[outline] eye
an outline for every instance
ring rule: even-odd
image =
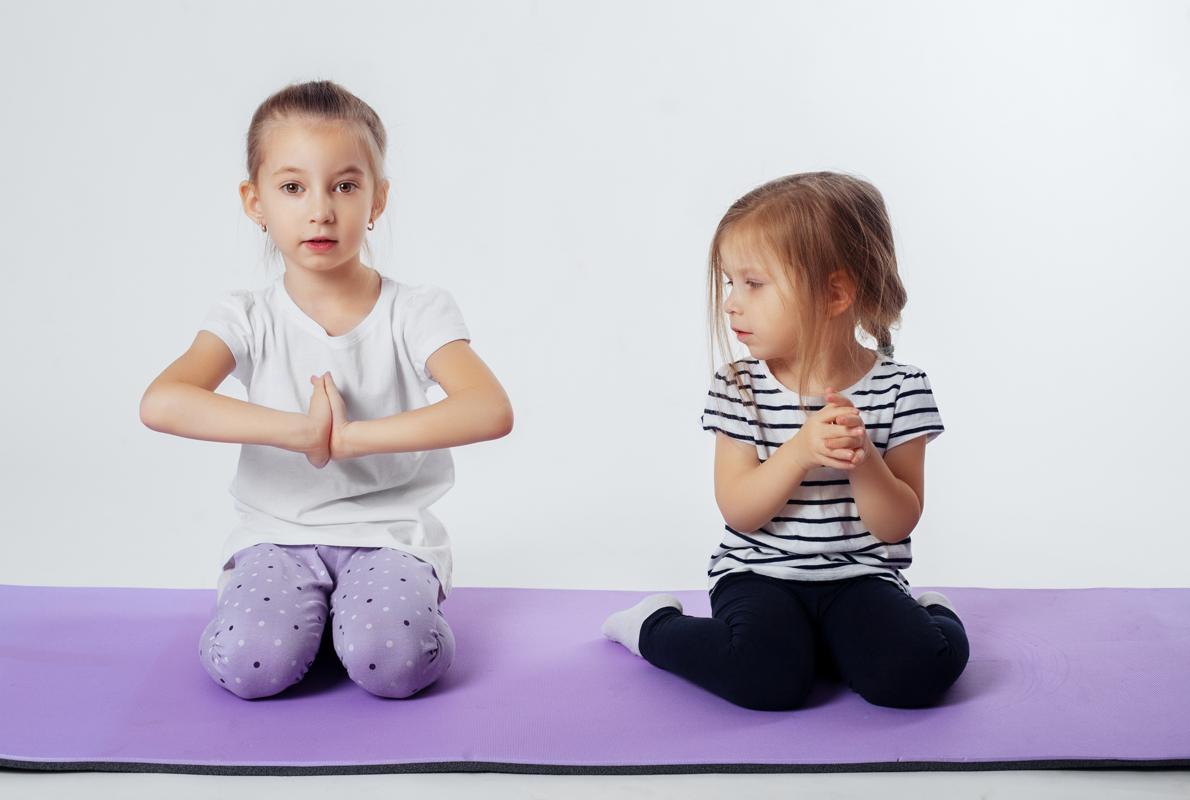
[[[355,190],[359,188],[358,185],[352,182],[342,182],[337,185],[337,188],[340,188],[344,186],[352,187],[352,189],[344,193],[351,193]]]
[[[748,280],[744,282],[751,288],[756,288],[764,285],[763,283],[753,280]]]
[[[288,191],[288,187],[296,187],[301,188],[298,184],[292,182],[284,184],[279,188],[285,193],[293,194],[294,192]]]

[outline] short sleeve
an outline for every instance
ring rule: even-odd
[[[904,365],[905,375],[902,379],[895,403],[886,452],[899,445],[925,435],[927,443],[938,437],[945,430],[930,382],[925,372],[914,366]]]
[[[236,366],[231,374],[247,388],[252,372],[251,346],[252,336],[249,313],[253,302],[251,293],[247,291],[236,291],[228,294],[215,303],[208,311],[200,325],[200,330],[206,330],[216,335],[227,345],[235,360]]]
[[[702,428],[714,434],[721,432],[736,440],[752,444],[756,443],[755,426],[749,421],[755,417],[755,408],[751,400],[745,400],[735,382],[728,374],[728,368],[726,365],[715,372],[706,396],[701,421]]]
[[[460,339],[470,341],[470,335],[459,308],[449,292],[439,287],[424,285],[406,288],[407,295],[403,310],[401,327],[402,335],[418,376],[425,382],[437,382],[429,372],[426,362],[433,353],[447,343]]]

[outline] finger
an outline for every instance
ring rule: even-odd
[[[850,399],[843,395],[828,388],[825,398],[831,405],[839,405],[848,406],[854,409],[854,404]]]
[[[827,459],[831,459],[848,463],[851,463],[853,455],[855,451],[851,449],[839,448],[829,448],[824,447],[818,451],[819,455]]]
[[[818,413],[826,421],[837,421],[841,418],[846,419],[858,420],[860,418],[855,407],[851,405],[826,405]]]
[[[330,373],[329,372],[324,374],[323,380],[329,396],[341,396],[339,391]]]
[[[326,392],[332,409],[332,413],[337,421],[336,425],[346,421],[347,417],[347,411],[345,401],[328,373],[325,379]]]
[[[855,465],[850,462],[832,458],[825,456],[821,456],[822,465],[831,468],[847,471],[853,469]]]
[[[845,435],[834,437],[824,437],[822,441],[826,449],[852,449],[862,442],[863,438],[859,433],[852,430]]]
[[[839,424],[825,424],[822,429],[823,439],[836,438],[848,438],[858,435],[863,432],[863,428],[858,428],[854,426],[847,426]]]

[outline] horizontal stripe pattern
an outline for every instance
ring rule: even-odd
[[[725,525],[723,539],[709,560],[708,579],[711,590],[724,575],[744,571],[797,580],[834,580],[872,574],[887,579],[909,594],[909,583],[901,573],[912,563],[911,537],[892,545],[880,541],[864,528],[845,471],[823,467],[810,471],[793,497],[765,526],[746,534]],[[727,364],[716,370],[708,390],[701,419],[703,430],[755,446],[760,462],[767,460],[777,448],[797,434],[806,421],[797,395],[772,378],[765,363],[754,358],[735,362],[745,393],[730,379]],[[920,368],[881,356],[871,370],[853,386],[842,391],[854,404],[878,452],[884,457],[889,449],[919,437],[931,441],[945,431],[927,374]],[[806,405],[811,414],[822,408],[822,402]]]

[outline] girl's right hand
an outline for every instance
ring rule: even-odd
[[[312,375],[310,379],[313,388],[308,411],[306,415],[309,422],[308,441],[300,448],[311,464],[317,468],[323,468],[330,460],[331,453],[330,442],[332,423],[332,412],[329,398],[322,377]]]
[[[797,454],[797,460],[807,471],[821,466],[850,471],[857,465],[852,461],[856,449],[841,449],[837,445],[853,448],[862,446],[863,423],[854,406],[827,405],[810,416],[798,433],[782,446],[791,446]],[[836,440],[831,442],[835,447],[828,446],[828,440]]]

